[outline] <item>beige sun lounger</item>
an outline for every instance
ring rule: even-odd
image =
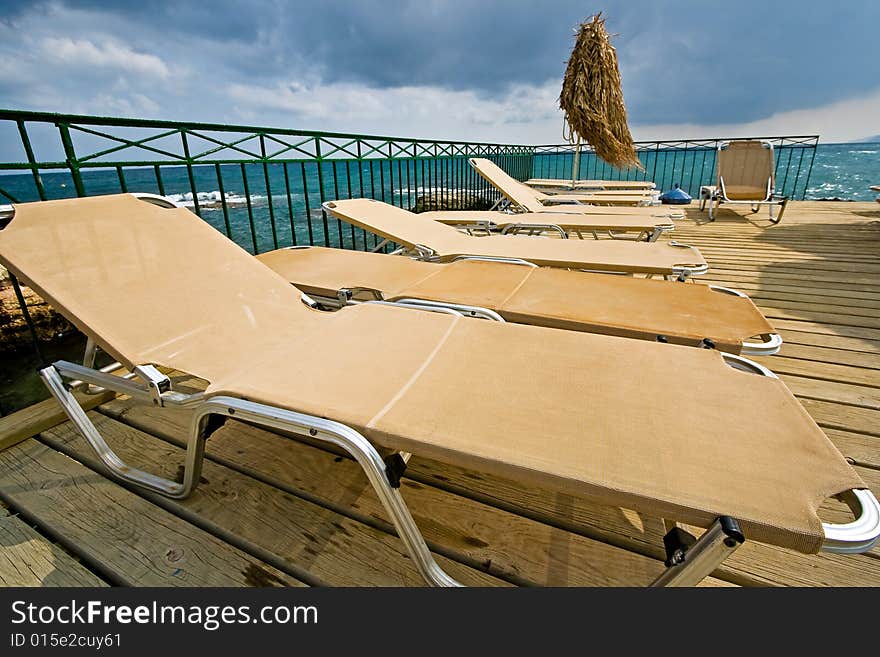
[[[457,585],[434,560],[399,492],[405,461],[397,450],[646,514],[709,528],[694,546],[681,545],[656,584],[692,584],[711,572],[747,537],[802,551],[867,551],[880,534],[880,506],[857,474],[778,379],[732,369],[719,352],[515,324],[467,320],[461,317],[365,303],[338,313],[323,313],[304,306],[296,288],[185,209],[162,209],[127,194],[16,205],[13,217],[0,232],[0,261],[133,374],[129,379],[61,360],[40,371],[45,383],[113,475],[169,497],[186,497],[198,483],[206,438],[229,418],[311,437],[347,450],[363,468],[414,561],[429,583]],[[158,408],[194,408],[182,483],[128,467],[109,447],[63,380],[113,389]],[[840,526],[821,522],[816,510],[828,496],[842,496],[856,509],[857,520]],[[178,393],[159,366],[186,372],[209,383],[203,393]],[[686,379],[711,395],[674,395],[675,382]],[[376,448],[393,451],[383,459]]]
[[[616,239],[640,239],[650,242],[656,241],[663,233],[675,229],[672,219],[683,217],[683,213],[667,211],[663,208],[631,208],[605,207],[594,209],[607,211],[587,214],[581,213],[514,213],[495,211],[433,211],[418,213],[423,217],[459,228],[488,231],[499,231],[503,234],[515,235],[520,234],[532,235],[550,232],[556,233],[565,239],[573,236],[583,239],[585,234],[598,238],[600,232]],[[630,213],[631,210],[647,210],[647,212]]]
[[[705,273],[709,267],[697,249],[672,242],[634,242],[613,240],[591,241],[532,238],[493,235],[482,237],[469,236],[451,227],[397,207],[370,199],[349,199],[323,203],[324,209],[336,218],[403,246],[406,250],[423,259],[443,262],[467,258],[483,258],[524,261],[540,266],[665,276],[683,279],[691,275]]]
[[[433,263],[375,253],[319,247],[292,247],[257,255],[258,259],[323,306],[339,307],[369,300],[391,301],[430,308],[447,307],[469,316],[526,324],[696,346],[711,346],[725,352],[748,355],[770,355],[777,352],[783,341],[748,297],[730,289],[698,285],[677,285],[667,282],[483,261],[460,261],[444,264]]]
[[[524,184],[530,187],[539,189],[546,188],[552,190],[560,189],[569,190],[575,189],[598,190],[655,190],[655,183],[651,181],[623,180],[591,180],[587,179],[577,180],[573,189],[571,179],[544,179],[534,178],[527,180]]]
[[[775,193],[775,174],[773,150],[772,144],[756,140],[736,140],[720,144],[717,151],[717,184],[713,186],[702,186],[700,190],[700,211],[708,204],[710,220],[714,220],[715,211],[721,203],[744,204],[750,205],[753,212],[758,212],[760,205],[768,205],[770,222],[777,223],[781,220],[788,198]],[[774,205],[779,205],[779,214],[774,216]]]
[[[610,192],[548,195],[530,187],[512,177],[492,161],[484,158],[469,158],[469,163],[483,178],[502,193],[502,202],[512,205],[516,209],[526,212],[595,212],[595,205],[620,205],[629,206],[652,205],[657,193],[637,190],[633,192]]]

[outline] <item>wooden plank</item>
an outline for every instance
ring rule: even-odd
[[[737,266],[756,270],[763,274],[767,272],[780,273],[801,273],[806,276],[830,274],[834,275],[845,281],[862,282],[866,284],[876,284],[876,276],[880,271],[880,265],[876,264],[876,259],[860,262],[841,261],[807,256],[795,253],[788,257],[771,256],[757,257],[753,254],[748,256],[742,252],[721,252],[711,247],[698,247],[710,265],[725,266]]]
[[[762,292],[770,294],[786,294],[794,297],[813,298],[818,295],[835,303],[844,302],[850,302],[854,300],[867,301],[875,304],[880,302],[880,292],[855,291],[824,288],[813,288],[803,284],[777,284],[763,280],[757,272],[742,270],[722,276],[716,275],[716,271],[711,270],[693,281],[698,284],[712,284],[727,285],[741,290],[751,295]]]
[[[0,450],[5,449],[67,420],[66,415],[54,398],[50,398],[4,417],[0,417]],[[95,395],[86,395],[82,393],[74,393],[77,400],[84,409],[88,410],[108,401],[116,396],[111,390]]]
[[[880,410],[880,389],[863,387],[841,383],[790,375],[782,375],[782,380],[798,398],[811,399],[855,406],[871,409]]]
[[[78,586],[101,587],[107,586],[106,582],[88,570],[63,549],[47,539],[19,518],[10,515],[6,509],[0,507],[0,587],[73,587]]]
[[[880,318],[844,314],[836,312],[829,312],[808,310],[802,312],[768,305],[756,304],[768,319],[804,320],[843,327],[854,327],[873,331],[873,335],[865,334],[869,337],[880,338]]]
[[[819,293],[815,294],[804,294],[769,290],[756,285],[736,285],[736,289],[749,295],[755,303],[776,307],[797,310],[818,310],[827,309],[831,312],[840,312],[846,314],[864,314],[873,310],[880,310],[880,300],[843,298]]]
[[[854,238],[812,244],[803,240],[793,240],[782,246],[768,246],[755,239],[736,239],[724,236],[715,236],[709,237],[682,230],[674,234],[689,240],[691,244],[719,258],[735,258],[739,256],[754,261],[821,263],[878,263],[877,252],[873,249],[880,241],[873,239],[866,239],[859,241]]]
[[[754,358],[778,374],[788,374],[830,381],[847,382],[851,384],[873,389],[868,394],[878,394],[876,389],[880,388],[880,374],[875,370],[859,367],[791,358],[780,355],[775,356]]]
[[[0,453],[0,497],[19,512],[28,522],[40,526],[42,531],[111,583],[129,586],[205,586],[302,585],[296,579],[237,549],[150,503],[64,455],[32,439],[27,440]]]
[[[844,406],[830,402],[804,398],[800,400],[804,407],[821,427],[836,429],[875,436],[880,436],[880,411],[852,406]]]
[[[793,284],[804,281],[814,288],[854,290],[877,293],[877,281],[876,276],[843,276],[832,274],[810,274],[802,272],[788,272],[776,270],[769,270],[765,268],[755,274],[759,280],[775,284]],[[742,273],[742,269],[733,264],[709,262],[711,275],[726,279],[729,275],[736,276]]]
[[[792,254],[795,259],[786,261],[779,261],[776,256],[771,256],[750,260],[745,256],[744,252],[755,247],[745,246],[739,255],[725,255],[713,254],[710,247],[702,246],[700,242],[695,240],[688,240],[687,243],[699,249],[705,256],[713,272],[723,271],[735,275],[750,275],[765,278],[769,276],[792,280],[798,274],[808,281],[821,281],[831,279],[877,287],[877,280],[871,280],[872,271],[836,271],[832,260],[825,259],[805,260],[805,256],[796,253]],[[850,249],[852,245],[847,245],[845,249]],[[864,266],[871,261],[865,261]]]
[[[817,243],[811,244],[802,240],[786,241],[785,245],[767,245],[753,239],[732,239],[728,237],[707,237],[691,234],[692,241],[708,252],[722,258],[735,259],[740,256],[744,262],[763,262],[784,263],[793,262],[809,266],[826,263],[837,266],[846,265],[877,265],[880,261],[871,247],[879,243],[876,239],[859,241],[855,238],[833,242]],[[687,231],[681,231],[682,236]]]
[[[755,273],[743,270],[735,272],[721,272],[711,269],[706,275],[700,277],[696,283],[714,284],[735,288],[751,294],[763,290],[774,293],[782,293],[811,295],[822,295],[843,301],[858,300],[865,300],[876,302],[880,299],[880,292],[859,290],[850,290],[839,287],[811,287],[805,284],[797,284],[797,281],[788,284],[769,281]]]
[[[793,313],[806,314],[815,317],[815,313],[829,313],[834,315],[847,316],[852,318],[847,322],[853,325],[866,325],[859,320],[866,318],[875,319],[878,313],[876,308],[868,304],[875,303],[866,301],[849,303],[860,303],[857,305],[830,304],[821,300],[829,297],[814,298],[814,301],[788,300],[768,297],[764,295],[751,295],[753,302],[760,307],[777,309],[781,311],[789,311]],[[880,306],[880,302],[874,305]]]
[[[292,572],[306,572],[327,585],[422,586],[424,582],[398,538],[282,490],[211,461],[206,460],[197,492],[186,500],[174,500],[147,494],[150,499],[180,518],[248,552],[257,553],[266,561],[282,570],[295,568]],[[161,476],[175,478],[184,459],[184,450],[129,426],[93,412],[90,416],[97,427],[121,457]],[[42,434],[42,438],[54,448],[92,467],[99,465],[85,442],[69,423]],[[458,580],[471,585],[503,585],[503,581],[439,555],[438,563]],[[372,497],[366,479],[352,481],[352,486]]]
[[[779,326],[779,322],[774,322],[775,327],[780,333],[787,344],[795,344],[826,347],[826,348],[844,350],[859,353],[865,353],[875,356],[880,352],[880,341],[848,336],[841,336],[830,333],[816,332],[815,328],[810,325],[792,328]]]
[[[864,349],[876,353],[876,343],[880,342],[880,331],[872,329],[837,325],[815,321],[775,318],[771,322],[775,328],[837,336],[862,339],[869,343],[864,345]]]
[[[800,344],[793,341],[784,343],[778,355],[790,358],[843,365],[848,365],[854,367],[866,368],[875,371],[880,369],[880,354],[846,350],[837,348],[830,348]],[[796,341],[801,335],[788,332],[789,337]]]
[[[824,431],[845,457],[853,464],[872,469],[880,469],[880,439],[874,436],[849,432],[837,429],[823,428]]]

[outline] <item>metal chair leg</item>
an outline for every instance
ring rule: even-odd
[[[426,581],[433,586],[455,587],[462,585],[449,575],[436,563],[399,490],[389,478],[388,466],[370,442],[357,431],[340,423],[235,398],[219,396],[209,399],[196,408],[191,427],[191,438],[203,434],[205,425],[212,415],[231,417],[261,426],[297,433],[328,442],[348,452],[361,466],[383,505],[406,549]]]
[[[50,392],[99,458],[115,477],[172,498],[179,499],[187,497],[198,482],[201,470],[204,451],[204,435],[191,435],[188,443],[183,482],[176,482],[142,470],[129,466],[111,449],[75,398],[64,384],[60,375],[53,365],[41,370],[40,375]]]

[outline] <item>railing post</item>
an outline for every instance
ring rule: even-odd
[[[810,162],[804,187],[804,191],[801,197],[802,201],[804,199],[809,186],[809,182],[812,171],[813,166],[816,152],[818,147],[818,136],[814,142],[812,146],[812,153]]]
[[[47,199],[37,163],[27,131],[23,120],[17,120],[17,125],[20,136],[32,174],[40,201]]]
[[[224,220],[224,226],[227,237],[231,238],[231,228],[228,208],[226,200],[225,190],[222,178],[222,173],[220,163],[215,163],[215,172],[218,184],[218,191],[220,195],[221,204]]]
[[[286,193],[289,217],[289,221],[291,232],[292,245],[295,247],[298,243],[295,229],[294,214],[289,176],[288,163],[284,161],[282,168],[285,180],[285,189]]]
[[[69,125],[62,123],[55,124],[59,130],[66,158],[67,167],[70,171],[78,197],[82,197],[87,196],[80,173],[78,163],[69,130]]]
[[[323,208],[323,204],[325,199],[323,168],[323,163],[321,155],[320,137],[315,137],[315,155],[317,167],[319,190],[319,197],[322,208],[321,210],[322,214],[324,237],[324,246],[330,246],[329,241],[329,232],[327,212]]]
[[[305,161],[300,163],[303,187],[306,222],[310,246],[314,245],[314,234],[311,219],[311,212],[309,192],[307,177],[306,166]]]
[[[31,336],[32,343],[39,367],[41,368],[46,364],[40,347],[35,325],[30,314],[21,288],[16,276],[10,270],[8,274],[28,330]]]
[[[240,166],[247,210],[248,214],[250,231],[252,240],[254,254],[259,253],[259,248],[254,220],[252,202],[249,187],[245,163],[241,161]]]
[[[267,196],[270,224],[273,242],[273,248],[277,250],[279,245],[278,242],[273,203],[271,191],[265,143],[265,136],[261,133],[259,136],[263,170]]]
[[[189,181],[192,194],[195,213],[201,217],[201,212],[198,200],[198,194],[195,182],[194,175],[188,142],[186,135],[186,129],[181,129],[180,132]]]
[[[357,162],[358,170],[359,192],[359,196],[363,198],[364,196],[363,158],[362,151],[362,142],[359,138],[357,141]],[[364,243],[364,251],[368,250],[367,238],[368,239],[365,229],[361,229],[361,231]]]

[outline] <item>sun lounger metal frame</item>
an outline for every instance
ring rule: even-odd
[[[733,200],[728,197],[724,178],[719,173],[718,180],[718,185],[705,185],[700,188],[700,204],[699,208],[701,212],[705,210],[707,203],[709,220],[714,222],[716,209],[723,203],[749,205],[753,213],[757,213],[762,205],[767,205],[769,210],[769,220],[775,224],[780,222],[788,201],[788,196],[776,194],[772,175],[768,177],[765,198],[754,200]],[[723,149],[729,146],[730,142],[721,142],[716,149],[719,156]],[[773,153],[773,144],[763,141],[761,143]],[[779,214],[774,216],[774,205],[779,205]]]
[[[477,220],[448,221],[444,218],[441,222],[472,234],[476,232],[491,234],[496,231],[506,234],[516,235],[524,232],[531,237],[546,232],[556,233],[563,238],[569,238],[573,235],[584,240],[584,233],[591,234],[595,239],[599,239],[599,233],[603,233],[614,239],[643,240],[649,242],[655,242],[664,232],[674,230],[675,226],[671,221],[667,224],[657,224],[651,229],[642,230],[634,235],[627,232],[617,232],[613,229],[599,230],[581,226],[566,226],[564,221],[560,223],[523,221],[514,223],[498,222],[483,219]],[[503,197],[490,210],[509,217],[514,216],[524,218],[538,214],[515,206]],[[683,212],[666,212],[652,216],[657,218],[678,219],[686,217]],[[572,214],[580,218],[585,217],[580,213],[553,212],[551,216],[560,217],[560,215]],[[467,211],[460,211],[460,215],[467,216]]]
[[[573,233],[580,239],[584,239],[584,233],[590,233],[595,239],[599,239],[599,232],[606,234],[613,239],[619,239],[652,242],[657,241],[662,234],[674,229],[674,224],[656,225],[652,230],[644,230],[636,234],[618,233],[612,230],[602,231],[591,229],[572,228],[565,230],[560,225],[551,223],[541,223],[519,222],[504,225],[500,232],[504,235],[518,235],[525,232],[528,236],[535,236],[545,232],[558,232],[562,238],[570,239]]]
[[[652,181],[603,180],[577,180],[573,187],[571,179],[547,179],[533,178],[526,180],[523,184],[536,189],[543,188],[553,191],[558,189],[566,192],[577,191],[604,190],[611,191],[656,190],[656,184]]]
[[[368,439],[352,428],[334,421],[224,395],[208,396],[204,393],[184,394],[173,390],[171,379],[152,365],[137,366],[131,374],[123,377],[68,361],[57,361],[39,372],[50,392],[111,474],[123,481],[174,499],[181,499],[190,495],[199,482],[207,439],[230,418],[267,428],[310,437],[344,450],[360,465],[380,500],[396,531],[425,581],[431,585],[453,587],[462,585],[437,565],[400,492],[400,482],[410,455],[395,451],[383,457]],[[128,395],[135,401],[160,407],[193,409],[181,481],[173,481],[128,465],[111,449],[72,393],[73,388],[110,390]],[[698,540],[675,527],[666,535],[667,568],[651,585],[656,586],[692,586],[708,576],[746,540],[734,519],[723,516],[716,519]],[[825,539],[822,549],[829,552],[854,553],[870,549],[880,536],[880,505],[869,490],[855,490],[841,496],[854,512],[855,520],[845,524],[823,523]],[[729,366],[759,375],[776,377],[767,368],[741,357],[724,354]],[[90,340],[84,362],[93,361],[96,347]],[[73,380],[66,386],[64,379]]]
[[[540,236],[545,233],[555,233],[562,239],[570,239],[573,235],[580,239],[584,239],[584,233],[592,235],[594,239],[599,239],[599,232],[613,239],[654,242],[665,232],[674,230],[674,224],[658,224],[649,230],[642,230],[637,233],[616,232],[610,229],[604,230],[572,226],[566,229],[560,224],[548,222],[522,222],[498,224],[492,221],[484,220],[477,221],[464,221],[456,223],[443,222],[465,232],[470,235],[474,235],[478,233],[488,235],[498,232],[503,235],[509,235],[513,236],[523,234],[531,237]],[[518,213],[518,216],[526,216],[534,213]]]

